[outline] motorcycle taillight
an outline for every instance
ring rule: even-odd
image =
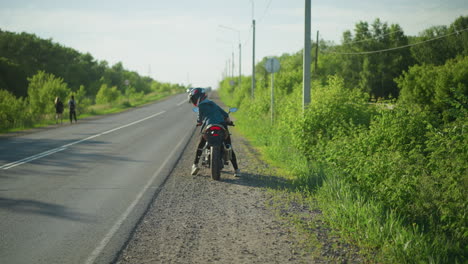
[[[221,127],[217,126],[212,126],[207,129],[211,131],[216,131],[223,130]]]
[[[225,129],[223,126],[219,125],[211,125],[210,127],[209,125],[203,133],[203,137],[207,140],[211,138],[217,141],[218,140],[222,140],[226,138],[226,134]],[[212,144],[213,142],[209,143]]]

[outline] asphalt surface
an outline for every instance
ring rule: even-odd
[[[73,124],[65,123],[52,129],[46,129],[14,136],[0,136],[0,263],[109,263],[128,239],[130,233],[147,207],[155,193],[168,176],[194,131],[195,114],[191,112],[191,107],[186,101],[185,95],[177,95],[166,100],[118,114],[79,121]]]

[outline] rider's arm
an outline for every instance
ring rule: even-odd
[[[202,120],[200,112],[198,112],[197,119],[197,126],[203,125],[202,124]]]
[[[229,118],[229,114],[224,110],[220,107],[218,105],[218,108],[221,112],[225,119],[228,118]]]

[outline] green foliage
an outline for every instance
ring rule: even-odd
[[[448,44],[448,39],[439,39],[441,40],[433,41],[429,42],[423,45],[418,45],[411,47],[412,56],[416,59],[419,64],[429,64],[440,65],[444,64],[447,59],[454,57],[454,52]],[[414,40],[418,42],[425,41],[449,34],[447,26],[434,26],[422,32],[419,37]]]
[[[468,28],[468,16],[459,16],[449,27],[445,26],[436,26],[429,28],[424,31],[417,37],[413,38],[412,42],[422,42],[437,38],[439,39],[425,43],[422,45],[416,45],[411,47],[411,56],[420,64],[442,65],[446,63],[446,60],[453,59],[459,55],[468,56],[468,31],[461,31]]]
[[[343,33],[343,45],[333,47],[333,49],[326,47],[321,47],[324,54],[319,56],[319,68],[317,72],[322,80],[328,75],[339,75],[344,79],[348,87],[359,87],[362,91],[371,95],[377,98],[384,98],[397,97],[399,92],[396,83],[392,80],[396,77],[413,62],[408,49],[395,50],[391,52],[380,53],[360,54],[359,53],[371,52],[381,50],[407,45],[408,39],[399,25],[393,24],[389,26],[377,19],[371,25],[362,21],[356,24],[354,31],[354,37],[350,30]]]
[[[275,120],[270,121],[270,76],[261,69],[264,59],[257,67],[257,84],[254,98],[251,97],[250,77],[243,77],[241,86],[230,87],[228,78],[222,81],[220,95],[228,105],[241,108],[235,115],[237,127],[259,147],[268,159],[291,172],[298,189],[317,199],[329,222],[350,240],[371,251],[380,263],[465,263],[467,258],[468,233],[467,229],[468,146],[467,137],[468,111],[468,57],[462,55],[464,42],[458,36],[450,39],[452,48],[459,57],[447,60],[451,55],[430,58],[432,62],[439,59],[444,62],[410,66],[415,62],[408,50],[387,54],[342,57],[331,53],[322,55],[312,86],[312,104],[303,112],[301,107],[302,87],[300,53],[280,56],[281,71],[275,75]],[[356,26],[354,38],[351,32],[345,32],[341,51],[362,51],[403,45],[409,42],[397,24],[389,26],[377,20],[372,25],[362,22]],[[379,94],[399,95],[399,99],[369,103],[370,95],[379,97]],[[464,25],[466,18],[457,19],[457,24]],[[388,90],[389,82],[394,82],[395,87]],[[325,43],[321,43],[323,50],[329,49]],[[427,54],[437,51],[426,49]],[[369,39],[374,41],[354,42]]]
[[[74,95],[75,99],[76,102],[77,100],[77,112],[80,113],[86,113],[90,110],[89,109],[93,102],[91,97],[86,95],[86,90],[84,86],[82,84],[79,89],[75,93],[70,95],[69,97],[71,97],[71,95]]]
[[[96,102],[99,104],[106,104],[114,102],[118,99],[121,95],[120,91],[118,90],[116,86],[110,88],[105,84],[103,84],[99,90],[98,94],[96,96]]]
[[[39,71],[37,74],[30,78],[28,78],[29,83],[28,90],[28,95],[29,109],[32,115],[39,119],[43,115],[55,113],[54,103],[55,97],[59,97],[63,100],[70,92],[70,91],[66,83],[63,82],[63,79],[55,77],[53,74],[49,74],[42,71]]]
[[[454,109],[461,108],[467,108],[467,100],[461,101],[463,97],[468,97],[468,62],[468,56],[450,60],[444,65],[439,66],[427,65],[417,65],[412,67],[400,77],[396,80],[401,89],[400,103],[408,105],[415,104],[421,108],[441,114],[445,121],[453,119],[454,104],[459,105]]]
[[[21,127],[28,123],[29,118],[29,114],[26,110],[27,106],[26,102],[21,98],[17,98],[12,94],[6,90],[0,89],[0,131],[17,127]]]
[[[420,191],[420,207],[421,212],[434,212],[429,219],[433,225],[438,227],[441,233],[447,234],[466,246],[468,242],[468,218],[466,214],[468,210],[468,195],[466,191],[468,188],[468,172],[466,163],[468,159],[468,116],[465,108],[465,114],[456,119],[457,120],[438,129],[432,128],[429,134],[429,138],[427,142],[428,160],[428,169],[431,173],[423,179],[425,179]]]
[[[13,62],[7,58],[0,57],[0,89],[10,90],[14,95],[19,96],[26,96],[27,92],[27,83],[26,76],[19,65]]]
[[[369,98],[367,94],[363,93],[356,89],[352,90],[345,88],[343,79],[336,76],[331,76],[329,82],[329,86],[314,86],[312,93],[312,101],[306,112],[303,124],[299,124],[304,132],[301,136],[295,139],[296,144],[299,149],[303,149],[304,153],[308,156],[313,155],[315,147],[318,141],[325,140],[331,140],[337,135],[349,127],[354,127],[362,125],[368,125],[370,121],[371,112],[367,104]]]

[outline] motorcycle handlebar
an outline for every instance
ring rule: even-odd
[[[235,126],[234,122],[231,121],[230,123],[227,123],[227,126]],[[201,123],[197,123],[196,126],[197,127],[203,125]]]

